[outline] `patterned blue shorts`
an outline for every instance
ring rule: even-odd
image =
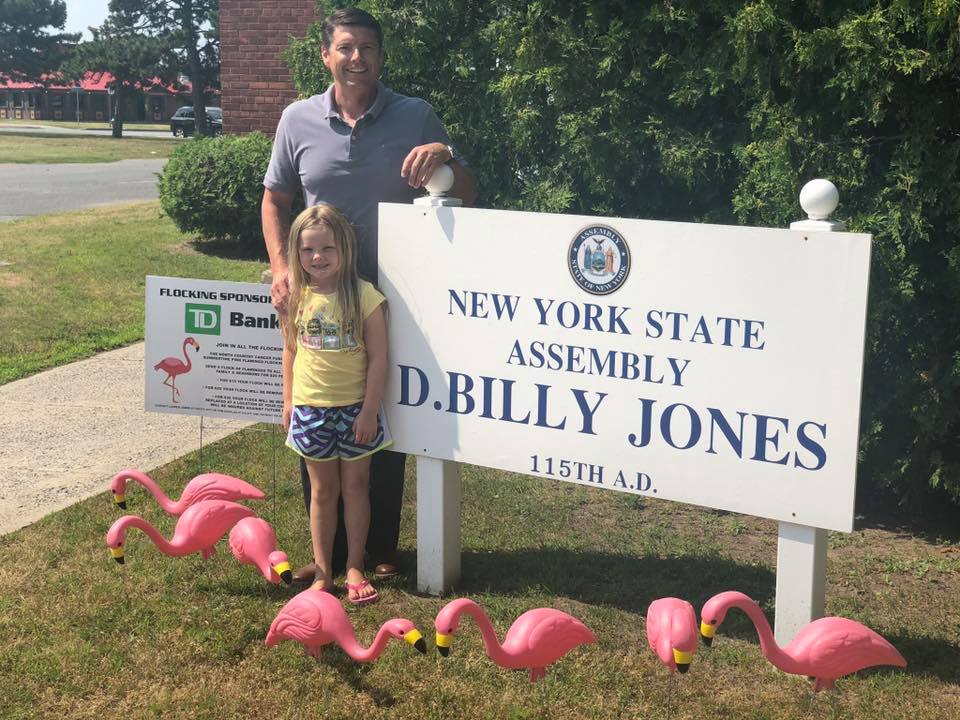
[[[286,445],[308,460],[323,461],[336,459],[357,460],[393,444],[382,410],[377,415],[377,432],[371,443],[357,444],[352,426],[362,407],[362,402],[347,406],[329,407],[295,406],[292,413]]]

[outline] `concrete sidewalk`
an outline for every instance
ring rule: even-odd
[[[109,479],[120,469],[131,467],[148,471],[199,448],[199,417],[145,412],[143,408],[144,376],[144,343],[139,343],[0,386],[0,534],[11,532],[87,497],[109,490]],[[251,424],[246,422],[204,418],[203,444],[211,443]]]

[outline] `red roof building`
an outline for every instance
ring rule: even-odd
[[[79,122],[109,121],[115,108],[114,76],[105,72],[86,72],[78,84],[63,80],[61,76],[44,76],[37,82],[0,79],[0,119],[63,120],[75,120]],[[129,121],[166,122],[179,106],[191,104],[189,83],[181,83],[179,89],[158,81],[148,85],[137,83],[133,92],[125,93],[124,118]]]

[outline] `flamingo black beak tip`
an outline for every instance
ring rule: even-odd
[[[287,585],[292,585],[292,572],[289,570],[285,570],[280,573],[280,577],[283,582]]]

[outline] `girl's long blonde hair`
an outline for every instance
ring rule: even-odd
[[[358,265],[359,248],[355,234],[347,218],[334,206],[326,203],[321,203],[304,209],[292,223],[287,245],[288,281],[290,290],[285,330],[286,340],[292,347],[296,347],[297,329],[296,324],[305,288],[309,285],[309,278],[299,259],[300,236],[304,230],[320,225],[328,226],[333,233],[340,260],[336,293],[340,324],[344,332],[352,322],[353,334],[358,343],[362,343],[363,321],[360,300]]]

